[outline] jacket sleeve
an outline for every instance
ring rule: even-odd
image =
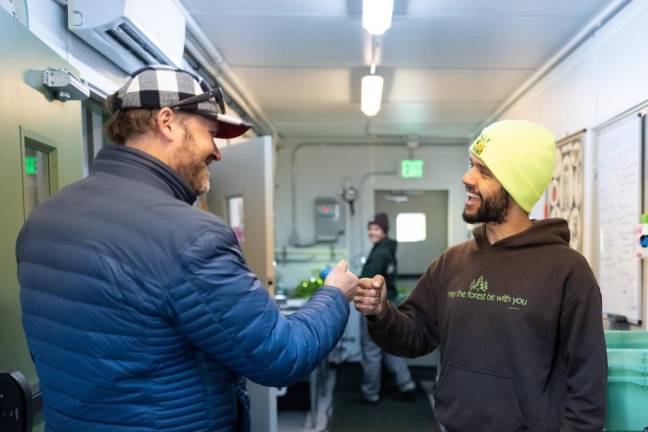
[[[567,385],[566,408],[561,421],[560,432],[585,432],[602,431],[605,423],[607,372],[607,361],[602,320],[602,314],[601,295],[598,286],[595,286],[572,304],[567,306],[562,313],[560,325],[560,337],[567,361]]]
[[[334,347],[344,331],[349,313],[349,303],[338,289],[331,287],[322,287],[300,310],[289,316],[281,314],[275,302],[246,264],[232,231],[225,227],[217,227],[201,234],[183,252],[181,276],[177,282],[169,284],[169,305],[177,327],[203,352],[226,367],[260,384],[270,386],[283,386],[294,382],[311,372]]]
[[[380,318],[368,317],[367,319],[370,336],[379,347],[390,354],[402,357],[416,357],[424,355],[434,350],[439,345],[438,328],[438,316],[431,270],[428,270],[417,284],[410,296],[402,303],[398,309],[392,304],[388,302],[387,310]]]

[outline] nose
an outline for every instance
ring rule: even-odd
[[[213,150],[212,154],[213,158],[217,161],[219,161],[222,159],[222,155],[220,149],[219,149],[215,139],[213,141]]]
[[[476,185],[474,172],[475,168],[474,167],[470,167],[464,174],[462,177],[462,183],[466,186],[471,186],[471,187]]]

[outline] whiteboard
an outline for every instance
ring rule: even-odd
[[[639,322],[641,318],[641,289],[642,285],[641,262],[636,256],[637,244],[635,229],[639,221],[642,205],[642,127],[643,119],[635,112],[612,123],[597,131],[596,140],[598,171],[599,269],[599,284],[602,292],[603,312],[624,315],[631,322]]]

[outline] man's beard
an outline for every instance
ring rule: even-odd
[[[210,188],[209,175],[209,171],[206,164],[206,159],[201,155],[197,151],[193,136],[185,126],[185,137],[180,152],[180,156],[178,161],[176,170],[187,182],[192,188],[196,195],[201,195],[207,192]]]
[[[510,202],[510,195],[504,188],[500,188],[500,192],[491,198],[485,199],[480,194],[481,204],[474,215],[468,215],[465,208],[462,214],[463,220],[468,223],[486,223],[490,222],[500,224],[506,221],[507,212]]]

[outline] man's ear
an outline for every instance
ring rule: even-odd
[[[158,132],[164,136],[168,141],[172,141],[177,138],[178,131],[178,118],[174,111],[168,107],[164,107],[157,112],[156,117],[156,121]]]

